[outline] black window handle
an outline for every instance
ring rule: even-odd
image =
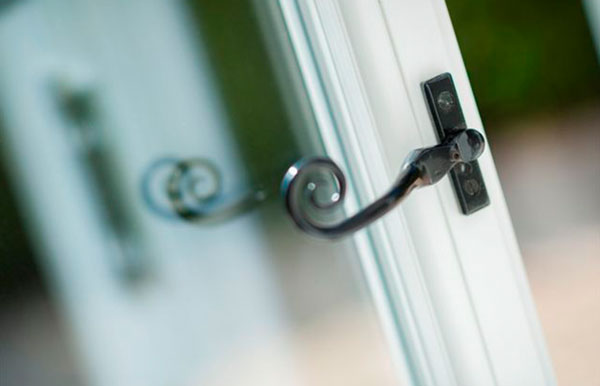
[[[282,183],[282,190],[289,215],[299,228],[310,234],[327,238],[339,238],[368,226],[398,205],[416,188],[435,184],[459,164],[474,161],[481,155],[485,147],[485,141],[482,134],[473,129],[465,129],[455,133],[436,146],[414,150],[408,156],[396,181],[387,193],[354,215],[340,222],[333,224],[320,223],[312,217],[320,211],[329,211],[343,202],[346,190],[346,179],[340,168],[330,158],[318,157],[302,160],[294,164],[287,170]],[[319,189],[330,189],[332,180],[324,177],[324,172],[332,177],[336,191],[329,195],[329,202],[318,199]]]
[[[461,209],[464,214],[470,214],[488,205],[489,201],[481,173],[476,159],[481,155],[485,147],[484,136],[476,130],[467,128],[456,90],[450,74],[445,73],[423,83],[423,89],[433,122],[441,143],[435,146],[415,150],[409,154],[396,181],[387,193],[349,218],[335,223],[316,220],[319,215],[331,215],[334,208],[339,208],[344,199],[346,191],[346,179],[340,168],[329,158],[319,157],[302,160],[289,167],[283,179],[282,189],[288,213],[299,228],[310,234],[327,238],[343,237],[367,226],[397,206],[416,188],[434,184],[450,173]]]

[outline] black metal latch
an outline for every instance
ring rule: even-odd
[[[336,208],[340,208],[346,194],[346,179],[340,168],[330,159],[325,157],[316,157],[298,161],[287,170],[282,182],[282,191],[289,215],[300,229],[314,235],[329,238],[342,237],[367,226],[394,208],[407,197],[414,189],[435,184],[450,172],[463,214],[470,214],[490,204],[477,160],[484,150],[485,142],[483,135],[476,130],[467,128],[454,86],[450,74],[443,74],[423,84],[427,101],[439,136],[440,143],[434,146],[413,150],[407,157],[397,179],[388,192],[355,214],[341,221],[324,221],[323,218],[331,218]]]
[[[466,123],[451,75],[447,72],[423,83],[425,95],[440,142],[468,128]],[[467,215],[471,214],[488,205],[489,199],[477,159],[469,162],[463,162],[449,172],[462,212]]]

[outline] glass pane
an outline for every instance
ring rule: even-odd
[[[317,129],[274,1],[243,0],[135,1],[56,0],[6,6],[1,23],[0,48],[3,59],[0,94],[3,111],[2,134],[8,147],[6,165],[19,195],[33,245],[51,278],[88,383],[100,385],[395,385],[395,373],[385,339],[361,271],[359,257],[351,240],[333,242],[314,239],[295,229],[284,208],[278,187],[287,168],[300,157],[321,152]],[[17,367],[13,372],[14,384],[22,384]],[[38,350],[52,350],[34,341]]]

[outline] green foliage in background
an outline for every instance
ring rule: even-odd
[[[578,0],[447,0],[447,4],[482,117],[487,122],[511,121],[520,116],[566,109],[589,100],[600,98],[600,70],[586,17]]]

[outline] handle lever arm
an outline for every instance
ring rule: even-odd
[[[417,188],[437,183],[457,165],[473,161],[481,155],[485,146],[485,140],[479,132],[473,129],[466,129],[458,132],[438,145],[412,151],[406,159],[399,176],[388,192],[352,216],[335,224],[326,224],[313,219],[303,202],[303,198],[307,197],[313,211],[329,211],[343,202],[346,191],[346,179],[340,168],[330,158],[318,157],[301,160],[290,167],[283,178],[282,190],[289,215],[298,227],[309,234],[331,239],[345,236],[363,228],[377,220],[397,206]],[[315,172],[327,172],[331,174],[338,190],[330,196],[330,201],[325,204],[317,199],[319,189],[323,189],[325,184],[332,181],[321,178],[313,179]]]

